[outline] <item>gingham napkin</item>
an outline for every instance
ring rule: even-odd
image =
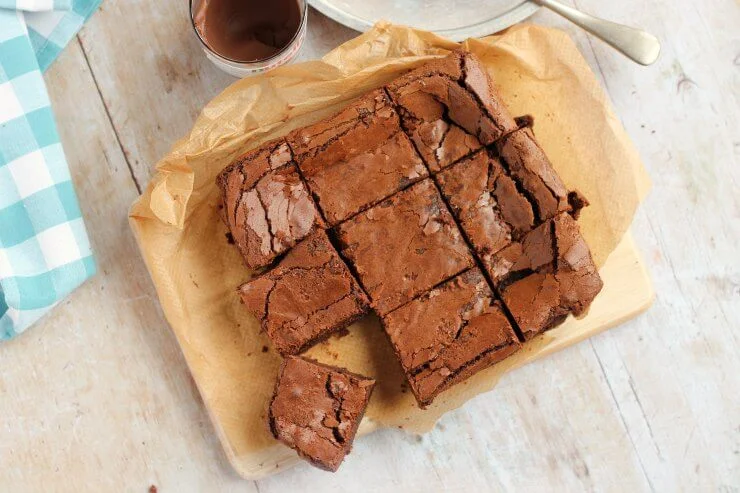
[[[96,271],[93,256],[58,134],[42,74],[99,4],[101,0],[0,0],[0,340],[8,339],[22,332]]]
[[[0,0],[0,8],[32,12],[39,12],[57,10],[70,10],[72,6],[72,0]]]

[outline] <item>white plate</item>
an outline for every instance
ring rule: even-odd
[[[456,41],[461,41],[470,37],[480,37],[500,31],[532,15],[539,7],[535,2],[527,0],[308,0],[310,5],[334,20],[351,28],[361,31],[367,31],[378,20],[387,20],[395,24],[406,25],[433,32]]]

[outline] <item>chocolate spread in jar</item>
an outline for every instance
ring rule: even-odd
[[[287,46],[300,28],[301,18],[301,11],[297,0],[201,0],[195,9],[193,15],[194,24],[204,42],[217,54],[233,60],[247,62],[256,61],[271,57]]]

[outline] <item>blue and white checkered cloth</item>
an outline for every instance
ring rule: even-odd
[[[42,74],[97,7],[101,0],[0,0],[0,341],[16,336],[37,320],[95,272],[95,263],[57,130]]]

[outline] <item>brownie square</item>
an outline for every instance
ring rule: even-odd
[[[386,313],[445,280],[472,266],[474,261],[452,217],[432,181],[425,179],[344,223],[337,228],[342,251],[352,264],[362,285],[369,296],[373,307],[381,314]]]
[[[535,219],[531,204],[517,188],[516,184],[506,172],[499,159],[486,149],[482,150],[439,173],[436,177],[442,192],[470,242],[481,259],[485,259],[510,244],[513,239],[518,238],[533,227]]]
[[[409,139],[401,130],[399,117],[382,89],[372,92],[331,118],[295,131],[287,137],[289,144],[294,151],[297,164],[325,217],[330,224],[334,225],[390,196],[414,182],[428,176],[428,172]]]
[[[571,313],[578,316],[584,313],[603,285],[586,243],[575,220],[568,213],[561,213],[553,219],[544,223],[525,235],[521,241],[513,243],[491,257],[486,267],[495,286],[526,340],[559,324]]]
[[[485,70],[473,54],[453,51],[449,56],[430,62],[390,83],[387,89],[394,103],[398,105],[403,125],[429,168],[435,172],[456,161],[485,145],[491,144],[508,132],[515,130],[517,126]]]
[[[240,296],[249,311],[255,316],[279,353],[284,354],[296,354],[352,323],[368,311],[369,304],[366,296],[330,242],[325,231],[319,230],[291,249],[274,269],[242,285],[239,289]]]
[[[319,468],[330,471],[336,471],[345,457],[349,453],[375,384],[373,379],[351,373],[343,369],[321,364],[314,361],[289,355],[283,362],[268,412],[268,426],[274,437],[295,450],[303,458]]]
[[[582,198],[576,193],[569,195],[568,191],[544,152],[537,142],[531,129],[524,127],[505,136],[496,144],[500,156],[510,175],[518,182],[532,204],[538,222],[543,222],[554,217],[561,212],[572,211],[577,214],[577,210],[586,205],[579,202]],[[569,196],[576,201],[575,207],[570,203]]]
[[[479,269],[474,267],[386,315],[382,318],[383,324],[402,366],[413,393],[421,407],[428,406],[439,393],[513,354],[521,347],[518,339],[500,305]]]
[[[243,155],[221,172],[217,179],[222,195],[222,214],[234,240],[248,267],[254,269],[267,266],[277,257],[318,228],[323,227],[323,221],[297,171],[291,159],[291,153],[284,139],[278,139],[267,143]]]

